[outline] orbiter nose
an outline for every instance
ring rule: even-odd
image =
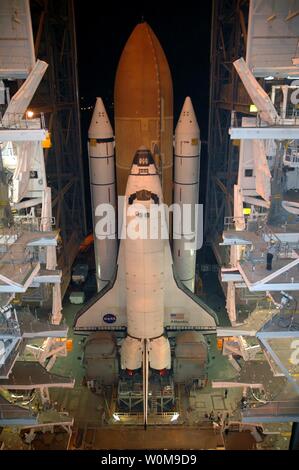
[[[132,168],[135,166],[137,166],[140,174],[147,174],[150,166],[150,174],[156,174],[157,170],[154,159],[150,151],[145,147],[140,147],[136,152],[134,156],[132,164]],[[143,172],[142,169],[146,170],[148,170]]]

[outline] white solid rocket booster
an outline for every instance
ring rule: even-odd
[[[194,213],[194,205],[198,203],[199,190],[200,150],[200,131],[191,100],[188,96],[185,100],[175,132],[175,164],[174,187],[174,203],[179,204],[183,215],[183,204],[191,204],[191,213]],[[194,286],[196,263],[196,250],[192,249],[186,249],[185,244],[190,242],[196,236],[194,222],[194,217],[192,224],[186,224],[180,223],[179,215],[174,210],[173,219],[173,255],[176,272],[179,278],[187,288],[194,292]]]
[[[115,217],[110,219],[106,227],[106,236],[100,239],[97,231],[97,224],[103,215],[102,212],[102,204],[110,204],[114,209],[114,215],[116,204],[115,177],[114,143],[113,131],[102,100],[101,98],[97,98],[91,122],[88,133],[88,147],[90,180],[94,234],[94,244],[96,267],[97,286],[99,291],[113,278],[116,264],[117,248],[117,241]]]

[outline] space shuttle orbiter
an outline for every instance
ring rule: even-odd
[[[115,275],[112,281],[78,312],[74,327],[75,331],[84,332],[126,329],[127,334],[121,349],[121,365],[123,369],[134,370],[140,368],[142,364],[143,341],[148,340],[149,366],[158,370],[171,368],[170,347],[164,329],[176,330],[193,329],[213,332],[216,326],[213,312],[177,280],[173,268],[173,262],[169,241],[162,229],[167,224],[160,178],[152,156],[149,150],[142,148],[136,152],[128,179],[125,196],[124,212],[125,214]],[[144,233],[144,224],[139,222],[145,218],[147,233]],[[153,227],[158,227],[153,239]],[[135,234],[132,238],[132,226]]]
[[[116,139],[101,97],[97,98],[88,134],[88,146],[98,294],[79,311],[75,319],[74,328],[76,332],[109,331],[126,331],[127,335],[121,347],[121,368],[132,370],[140,368],[142,364],[143,339],[148,340],[149,366],[159,370],[171,367],[169,342],[165,335],[166,331],[196,330],[210,332],[215,332],[215,313],[193,293],[196,250],[184,249],[189,239],[197,235],[193,232],[175,233],[174,226],[173,260],[168,237],[163,236],[161,229],[156,239],[150,235],[143,239],[138,231],[133,239],[128,232],[131,226],[137,226],[142,217],[149,222],[147,230],[167,223],[167,215],[163,203],[165,196],[168,203],[173,190],[168,181],[168,164],[161,169],[159,155],[163,160],[169,140],[165,133],[172,135],[172,131],[166,124],[166,115],[159,112],[154,120],[151,116],[158,96],[163,104],[169,100],[168,113],[172,112],[172,85],[166,57],[154,33],[145,22],[136,26],[127,43],[120,60],[115,87],[115,113]],[[187,96],[175,132],[174,202],[180,206],[187,204],[193,207],[198,201],[200,146],[199,129],[191,100]],[[123,234],[118,248],[116,229],[116,216],[108,220],[105,237],[98,234],[97,227],[101,219],[103,204],[116,210],[116,194],[124,196],[124,225],[118,228]],[[149,81],[157,61],[163,71],[158,82]],[[129,165],[128,148],[133,149],[133,141],[136,146],[131,155],[131,169]],[[125,85],[123,77],[127,78],[128,93],[122,89]],[[159,208],[158,214],[152,208]],[[141,204],[142,210],[136,209]]]
[[[128,179],[125,195],[124,210],[124,220],[115,276],[113,281],[107,284],[103,290],[79,311],[75,320],[74,330],[81,333],[108,330],[117,331],[126,330],[126,335],[122,343],[120,353],[121,368],[130,375],[142,368],[143,380],[144,425],[147,425],[148,407],[149,367],[162,373],[171,368],[171,350],[166,330],[199,330],[212,333],[216,327],[213,313],[183,286],[176,281],[168,237],[164,237],[168,230],[160,178],[152,156],[149,150],[142,148],[136,152]]]
[[[169,338],[177,339],[176,335],[187,330],[213,334],[216,330],[216,317],[213,311],[193,293],[196,261],[196,249],[192,249],[189,241],[196,240],[195,229],[183,227],[177,224],[177,213],[173,216],[174,228],[173,259],[170,247],[167,207],[173,202],[181,208],[185,203],[193,210],[198,201],[200,154],[200,134],[191,99],[186,97],[173,140],[172,80],[166,58],[157,38],[147,23],[140,23],[133,31],[125,47],[119,63],[115,84],[115,140],[110,122],[101,98],[97,98],[89,131],[88,146],[94,234],[96,271],[98,294],[77,313],[74,324],[75,332],[83,334],[102,331],[116,333],[120,346],[120,365],[129,375],[142,368],[144,399],[144,423],[147,418],[149,376],[150,369],[163,373],[172,367],[171,350]],[[115,215],[107,218],[106,235],[97,232],[103,220],[103,207],[116,210],[116,195],[123,197],[123,222]],[[103,341],[100,347],[105,371],[106,348]],[[116,218],[121,239],[118,247]],[[173,143],[175,152],[175,166],[173,179]]]

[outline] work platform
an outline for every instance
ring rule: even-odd
[[[57,387],[64,388],[73,388],[75,381],[73,378],[64,377],[59,375],[48,372],[42,365],[37,362],[30,362],[20,361],[16,362],[8,378],[0,380],[0,388],[10,390],[31,390],[44,387],[51,388]]]
[[[2,229],[0,236],[0,248],[2,252],[0,259],[0,293],[18,293],[25,292],[32,283],[49,282],[60,283],[60,272],[55,270],[48,270],[42,268],[38,258],[34,253],[34,247],[42,247],[57,246],[58,231],[46,232],[32,231],[24,224],[21,231],[16,230]]]
[[[25,425],[29,426],[37,424],[37,417],[29,410],[13,404],[4,399],[1,395],[0,397],[0,426],[7,426],[14,425],[16,426],[21,425]]]
[[[48,320],[44,319],[40,319],[32,314],[29,308],[16,308],[21,333],[23,338],[41,338],[46,337],[63,338],[67,336],[68,330],[68,326],[63,323],[59,325],[55,325],[49,321],[50,315],[50,311],[48,315]]]
[[[294,259],[290,258],[286,259],[274,259],[272,265],[272,270],[270,271],[266,269],[266,256],[260,260],[253,262],[243,260],[236,265],[250,292],[267,291],[295,291],[299,290],[299,271],[298,267],[299,263],[299,257]]]
[[[242,416],[242,421],[245,423],[280,423],[299,422],[299,398],[294,400],[280,401],[274,401],[265,405],[256,406],[247,410],[243,411]]]
[[[299,116],[297,120],[297,125],[284,126],[262,127],[233,127],[229,129],[229,132],[232,139],[253,140],[251,139],[282,139],[280,140],[289,139],[299,139],[299,125],[298,127],[299,120]]]
[[[68,330],[67,325],[55,325],[50,323],[49,319],[39,319],[35,316],[32,313],[28,307],[12,307],[11,316],[5,323],[0,325],[0,337],[6,346],[5,349],[6,355],[4,363],[0,365],[0,378],[4,379],[8,378],[14,364],[25,345],[24,340],[36,338],[66,338]],[[47,318],[51,318],[49,314]]]

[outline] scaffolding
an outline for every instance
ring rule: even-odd
[[[238,384],[242,385],[241,375],[251,387],[258,379],[266,389],[271,389],[272,377],[276,393],[264,407],[257,407],[253,402],[242,417],[242,422],[281,422],[298,421],[298,374],[297,347],[299,343],[298,302],[299,281],[298,274],[299,257],[298,244],[299,218],[297,160],[299,132],[297,106],[292,97],[297,90],[295,82],[291,82],[298,71],[292,63],[289,42],[295,45],[298,41],[298,2],[247,1],[239,0],[231,2],[215,0],[213,4],[211,60],[211,81],[209,137],[209,172],[207,190],[206,223],[206,238],[211,244],[217,260],[221,267],[221,278],[226,296],[226,307],[232,327],[217,328],[217,336],[223,338],[222,353],[228,356],[239,373]],[[278,58],[275,43],[282,45]],[[243,398],[249,393],[245,386]],[[264,371],[258,369],[258,364],[263,365]],[[266,371],[270,380],[265,380]]]
[[[43,60],[49,64],[48,69],[37,92],[34,97],[31,108],[36,113],[43,113],[51,138],[52,147],[45,149],[45,158],[48,183],[52,191],[52,201],[53,213],[62,238],[62,247],[58,261],[59,266],[63,271],[62,296],[64,294],[70,278],[72,264],[78,252],[79,246],[86,233],[86,226],[82,158],[79,103],[78,97],[77,59],[74,8],[73,0],[30,0],[33,29],[35,53],[38,58]]]
[[[233,61],[245,54],[246,46],[246,27],[249,3],[247,0],[214,0],[213,4],[210,60],[211,65],[210,74],[210,90],[208,156],[208,170],[205,215],[205,239],[207,244],[211,244],[217,260],[219,261],[218,244],[223,228],[224,216],[233,217],[233,186],[236,181],[238,169],[238,147],[230,138],[228,133],[231,123],[231,114],[233,110],[237,113],[249,113],[249,99],[233,66]]]

